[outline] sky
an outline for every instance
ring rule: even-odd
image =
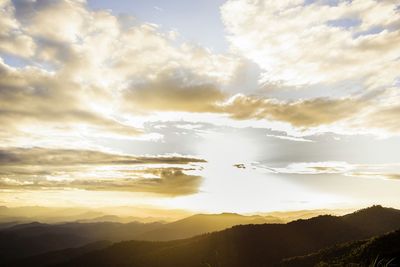
[[[0,0],[0,205],[11,207],[22,206],[105,208],[120,207],[214,213],[221,212],[255,213],[282,210],[355,208],[378,204],[400,208],[400,72],[400,6],[397,1],[356,0],[352,1],[300,0],[283,1],[239,0],[168,1],[40,0]]]

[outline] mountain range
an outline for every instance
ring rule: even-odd
[[[36,246],[42,242],[34,243],[32,237],[39,236],[41,241],[62,236],[64,249],[54,246],[41,252],[37,250],[20,256],[8,257],[8,266],[36,266],[40,267],[57,266],[61,267],[98,266],[168,267],[172,266],[199,267],[250,267],[273,266],[337,266],[349,266],[345,264],[356,266],[367,266],[374,261],[390,261],[393,257],[392,266],[398,266],[395,259],[400,253],[399,239],[400,211],[395,209],[374,206],[343,216],[326,215],[285,223],[273,222],[273,218],[265,218],[261,216],[245,216],[227,213],[216,215],[196,215],[171,223],[135,224],[98,223],[49,225],[35,224],[14,226],[0,231],[2,259],[6,256],[5,249],[11,237],[24,243],[15,242],[13,248],[17,251],[30,251],[21,249],[18,245],[23,247]],[[70,240],[76,237],[75,244]],[[68,240],[64,235],[71,237]],[[4,234],[9,234],[8,239]]]
[[[73,222],[53,224],[47,224],[35,222],[22,224],[4,223],[2,229],[0,229],[0,258],[7,261],[18,259],[55,250],[59,250],[67,248],[74,248],[95,242],[105,240],[112,242],[131,240],[161,241],[187,238],[204,233],[222,230],[236,225],[245,224],[254,224],[275,223],[281,221],[275,217],[247,216],[231,213],[224,213],[222,214],[197,214],[171,223],[157,222],[150,223],[132,222],[128,223],[110,222],[98,221],[100,222]]]

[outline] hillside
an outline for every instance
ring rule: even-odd
[[[80,247],[74,248],[69,248],[61,250],[52,251],[37,255],[18,260],[13,261],[13,263],[9,265],[15,266],[19,266],[23,267],[28,266],[41,266],[43,267],[50,266],[64,262],[70,259],[75,258],[86,253],[108,247],[113,243],[109,241],[97,241]]]
[[[278,264],[282,259],[296,256],[305,255],[333,245],[351,241],[369,238],[400,228],[400,214],[398,210],[383,208],[378,205],[343,217],[327,216],[321,216],[307,220],[301,220],[285,224],[241,225],[219,232],[204,235],[189,239],[165,242],[130,241],[118,243],[104,249],[91,252],[56,266],[124,266],[147,267],[170,267],[174,266],[197,267],[205,266],[232,267],[248,267],[271,266]]]
[[[299,267],[322,266],[352,266],[356,267],[367,266],[374,262],[379,262],[383,264],[390,262],[392,266],[400,266],[400,230],[365,240],[350,242],[338,245],[304,256],[287,259],[283,260],[280,265],[282,267]]]

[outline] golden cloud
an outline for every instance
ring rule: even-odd
[[[213,112],[217,111],[216,103],[223,100],[225,96],[221,91],[212,84],[194,82],[188,77],[177,77],[173,75],[168,75],[164,74],[155,81],[143,84],[135,85],[124,93],[124,98],[127,106],[144,110],[157,111],[174,111],[197,112]]]
[[[157,194],[168,196],[176,196],[187,195],[197,193],[202,180],[201,176],[184,174],[184,170],[176,168],[164,168],[155,170],[151,169],[139,172],[142,174],[151,174],[157,177],[151,178],[136,177],[134,178],[113,178],[101,179],[93,177],[70,179],[59,179],[54,178],[48,179],[39,177],[46,177],[45,173],[41,172],[37,173],[33,172],[23,174],[19,173],[19,178],[9,178],[4,175],[0,175],[0,185],[2,189],[35,190],[53,190],[80,189],[94,191],[111,191],[134,192]]]
[[[197,191],[202,180],[200,176],[185,173],[199,168],[192,164],[206,162],[202,159],[176,156],[156,156],[150,157],[122,155],[94,151],[59,149],[31,148],[0,149],[0,184],[3,189],[36,190],[54,189],[52,190],[77,189],[104,191],[122,191],[152,193],[170,196],[193,194]],[[181,167],[169,167],[171,166],[183,166]]]
[[[383,107],[374,111],[370,114],[368,116],[366,124],[370,127],[374,128],[385,129],[393,133],[399,133],[400,131],[400,122],[399,118],[400,110],[400,106],[396,105],[394,105],[387,107]]]
[[[147,156],[149,157],[140,156],[122,155],[90,150],[62,149],[34,148],[4,148],[0,150],[0,163],[3,165],[63,165],[67,166],[74,165],[106,164],[110,165],[121,164],[183,164],[206,162],[202,159],[177,156]]]
[[[229,114],[236,119],[266,119],[287,122],[297,127],[309,127],[318,126],[324,124],[330,124],[341,120],[350,118],[366,106],[368,104],[359,99],[349,98],[336,99],[324,98],[319,98],[290,102],[286,102],[265,98],[240,95],[236,95],[221,106],[221,109]]]

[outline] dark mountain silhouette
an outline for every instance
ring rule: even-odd
[[[300,220],[286,224],[241,225],[218,232],[203,235],[188,239],[164,242],[129,241],[117,243],[107,248],[90,252],[55,266],[71,266],[116,266],[155,267],[161,266],[166,267],[174,266],[197,267],[212,266],[225,267],[247,267],[274,266],[279,264],[283,259],[291,257],[305,255],[333,245],[351,241],[370,238],[400,228],[400,211],[376,206],[348,215],[340,217],[330,216],[321,216],[306,220]]]
[[[162,223],[141,223],[137,222],[125,223],[102,222],[82,223],[46,224],[36,222],[16,225],[6,228],[0,229],[0,258],[7,261],[14,260],[51,251],[77,247],[93,242],[101,240],[105,240],[116,242],[127,240],[169,240],[187,238],[201,234],[225,229],[240,224],[275,222],[279,220],[272,217],[250,216],[246,216],[225,213],[223,214],[195,215],[175,222],[166,224]]]
[[[9,228],[13,226],[15,226],[21,223],[17,221],[9,220],[11,221],[5,222],[0,223],[0,230],[3,229]]]
[[[291,258],[283,260],[280,265],[282,267],[299,267],[322,266],[369,266],[375,262],[380,262],[384,266],[389,262],[392,264],[389,266],[400,266],[400,230],[365,240],[355,241],[333,246],[305,256]]]
[[[100,240],[107,240],[115,242],[119,241],[136,239],[134,238],[143,232],[149,231],[161,226],[161,223],[151,223],[147,224],[135,222],[125,224],[105,222],[106,223],[69,223],[53,225],[34,222],[33,223],[21,224],[0,230],[0,258],[4,261],[21,258],[50,251],[76,247]]]
[[[51,266],[67,261],[71,259],[92,251],[101,249],[109,246],[113,243],[109,241],[98,241],[96,242],[87,244],[87,245],[76,248],[70,248],[62,250],[53,251],[25,258],[21,260],[14,261],[11,266],[19,266],[23,267],[28,266],[40,266],[44,267]]]

